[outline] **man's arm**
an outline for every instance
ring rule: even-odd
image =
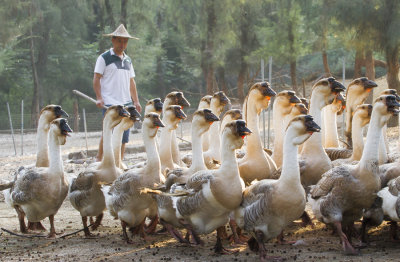
[[[139,101],[137,92],[136,85],[134,78],[130,78],[130,94],[132,99],[135,106],[139,113],[140,111],[141,113],[141,109],[142,109]]]
[[[101,93],[101,89],[100,80],[102,76],[102,75],[98,73],[94,73],[93,82],[93,88],[95,92],[96,96],[96,101],[97,99],[96,105],[97,107],[102,108],[104,106],[104,102]]]

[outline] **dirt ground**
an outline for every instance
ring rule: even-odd
[[[61,234],[55,239],[47,239],[43,237],[28,238],[11,235],[0,229],[0,261],[222,261],[258,261],[258,255],[249,250],[246,246],[231,246],[227,241],[223,244],[229,248],[236,248],[238,252],[230,255],[215,256],[213,252],[216,237],[215,233],[201,237],[205,242],[204,246],[189,246],[180,244],[168,235],[153,235],[151,240],[146,242],[137,237],[133,237],[135,244],[127,244],[123,241],[119,221],[112,218],[106,210],[102,225],[95,231],[96,239],[85,239],[82,232],[65,238],[61,238],[62,234],[67,234],[82,228],[80,215],[71,205],[67,198],[55,217],[55,224],[57,232]],[[287,261],[400,261],[400,243],[390,242],[389,233],[389,226],[386,222],[380,226],[369,229],[370,239],[370,245],[360,250],[360,256],[344,256],[337,236],[331,234],[332,231],[323,224],[314,220],[315,227],[308,226],[304,228],[300,226],[300,221],[295,221],[285,232],[285,239],[291,241],[297,241],[297,245],[278,245],[274,239],[265,244],[270,256],[280,256]],[[12,156],[0,158],[0,179],[11,179],[14,171],[20,166],[34,163],[35,159],[34,154],[23,156]],[[4,198],[0,192],[0,227],[18,233],[18,223],[16,212],[4,202]],[[85,167],[81,164],[69,163],[66,155],[75,148],[69,148],[64,151],[64,170],[68,180]],[[390,128],[388,132],[392,151],[397,150],[398,128]],[[128,154],[125,161],[129,166],[145,158],[143,153]],[[47,229],[49,224],[46,219],[43,223]],[[357,223],[356,227],[360,227],[360,223]]]

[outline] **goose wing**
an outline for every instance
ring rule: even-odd
[[[176,203],[176,207],[178,211],[183,217],[192,215],[197,212],[201,209],[203,204],[207,201],[203,191],[203,185],[207,184],[212,182],[215,178],[209,171],[203,172],[200,171],[193,175],[188,181],[185,188],[192,190],[193,193],[188,196],[181,197],[177,199]]]
[[[95,174],[91,172],[81,172],[77,177],[72,180],[69,189],[69,197],[71,202],[76,208],[79,207],[83,207],[88,205],[91,203],[88,203],[88,199],[92,190],[93,190],[95,186],[98,186],[95,179]]]
[[[19,169],[18,171],[17,178],[15,182],[14,187],[12,190],[11,197],[15,204],[23,204],[28,202],[35,198],[38,189],[41,190],[41,177],[39,170],[33,169]]]
[[[111,186],[108,193],[110,195],[112,195],[112,205],[114,210],[119,210],[126,206],[129,200],[140,195],[140,179],[137,175],[128,172],[122,175],[115,180]]]
[[[275,186],[276,181],[272,180],[263,180],[246,189],[243,194],[243,201],[241,205],[244,209],[244,213],[245,229],[250,230],[256,226],[259,220],[262,219],[262,220],[267,219],[271,204],[270,204],[273,199],[273,194]]]
[[[348,169],[342,166],[331,169],[322,175],[322,177],[317,184],[311,187],[310,194],[313,199],[317,199],[321,197],[326,196],[337,188],[339,189],[344,187],[349,184],[352,177],[351,176]]]
[[[400,188],[400,177],[397,177],[397,178],[390,180],[388,183],[389,192],[393,195],[395,196],[399,196]]]

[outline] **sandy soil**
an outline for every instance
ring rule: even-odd
[[[82,233],[63,238],[59,238],[64,234],[70,233],[82,228],[81,218],[67,198],[55,217],[55,223],[56,229],[60,234],[57,239],[36,238],[25,238],[12,235],[0,230],[0,261],[157,261],[258,261],[258,255],[249,250],[246,246],[232,247],[228,242],[224,243],[226,247],[237,248],[238,252],[234,254],[218,256],[214,255],[213,248],[216,238],[215,233],[204,236],[205,246],[188,246],[180,244],[167,235],[154,235],[151,241],[144,241],[137,237],[133,238],[135,244],[127,244],[123,241],[119,221],[115,220],[106,212],[102,225],[96,232],[96,239],[85,239]],[[285,232],[285,240],[299,240],[297,245],[278,245],[275,240],[269,241],[266,245],[269,255],[280,256],[287,261],[400,261],[400,243],[395,243],[389,240],[389,225],[385,223],[378,227],[369,228],[371,244],[367,247],[360,250],[360,256],[344,256],[337,236],[331,234],[331,230],[314,219],[315,227],[309,226],[305,228],[300,226],[300,221],[295,221]],[[19,166],[33,163],[35,159],[34,154],[23,156],[0,158],[0,179],[11,179],[13,173]],[[3,195],[0,194],[0,227],[5,228],[14,232],[18,233],[18,223],[16,212],[4,203]],[[65,175],[69,179],[80,171],[85,165],[70,163],[64,154]],[[397,147],[397,141],[398,133],[397,128],[392,128],[388,132],[391,143],[392,153]],[[144,154],[128,154],[125,159],[128,166],[144,159]],[[62,152],[68,153],[73,147]],[[47,219],[43,224],[48,228]],[[360,223],[357,223],[356,227],[360,227]],[[92,146],[96,145],[97,141]]]

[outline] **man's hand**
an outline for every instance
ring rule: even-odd
[[[102,98],[101,99],[97,99],[96,102],[96,106],[99,108],[103,108],[104,104],[104,102]]]
[[[134,104],[136,108],[136,110],[140,113],[142,109],[142,108],[139,102],[134,102]]]

